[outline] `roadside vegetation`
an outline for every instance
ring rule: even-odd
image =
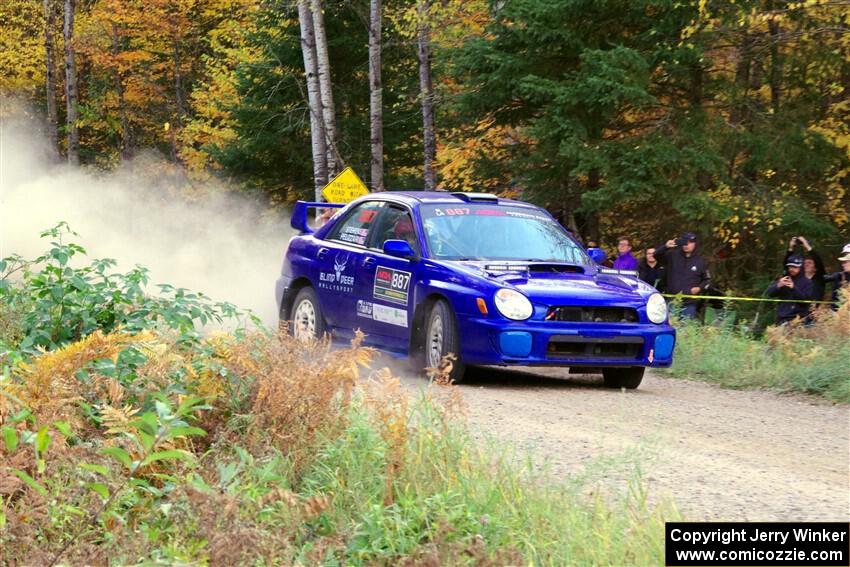
[[[850,403],[850,297],[845,297],[838,310],[823,309],[817,312],[815,323],[809,326],[797,325],[768,327],[760,337],[740,326],[720,324],[703,325],[689,320],[676,320],[678,335],[673,367],[666,373],[676,377],[701,379],[732,388],[758,388],[763,387],[818,395],[835,402]]]
[[[147,293],[145,270],[113,274],[109,260],[85,261],[85,250],[65,240],[74,235],[62,224],[43,235],[52,241],[47,253],[34,261],[10,257],[0,264],[0,559],[4,565],[109,564],[314,565],[528,565],[644,565],[662,563],[663,520],[661,511],[648,507],[638,484],[619,496],[589,496],[587,482],[557,480],[533,472],[507,451],[473,441],[463,427],[463,402],[452,386],[435,386],[414,400],[386,370],[371,371],[375,352],[358,344],[331,351],[327,343],[304,344],[263,329],[248,314],[200,295],[166,286],[158,296]],[[234,328],[228,332],[198,332],[203,324]]]

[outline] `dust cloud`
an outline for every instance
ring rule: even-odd
[[[189,196],[174,189],[180,182],[173,168],[160,156],[144,153],[107,174],[91,170],[50,164],[45,138],[39,135],[36,122],[25,115],[3,117],[0,112],[0,258],[16,253],[30,260],[47,249],[50,241],[39,238],[39,233],[65,220],[80,237],[73,239],[88,250],[88,258],[115,258],[119,271],[126,271],[138,264],[150,269],[149,293],[159,292],[154,284],[165,283],[204,293],[216,301],[227,301],[252,310],[268,325],[276,325],[277,315],[274,299],[274,285],[288,240],[294,233],[285,214],[271,212],[249,197],[212,184],[195,188]]]

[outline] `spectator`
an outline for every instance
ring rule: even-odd
[[[618,238],[618,256],[613,265],[614,268],[620,270],[636,270],[638,265],[638,261],[631,253],[632,248],[629,239],[624,237]]]
[[[663,289],[663,281],[665,273],[664,266],[660,265],[655,256],[655,248],[650,247],[645,249],[645,257],[638,263],[638,273],[641,280],[661,290]]]
[[[338,210],[338,209],[328,207],[324,208],[320,216],[316,218],[316,223],[317,227],[321,227],[329,221]]]
[[[833,286],[832,299],[835,303],[834,308],[837,308],[837,303],[839,299],[840,290],[845,289],[850,289],[850,243],[844,246],[841,254],[838,259],[842,267],[842,271],[829,274],[824,277],[825,282],[830,282]]]
[[[664,288],[668,294],[700,295],[711,285],[709,270],[705,261],[696,251],[697,243],[697,235],[692,232],[686,232],[677,240],[670,239],[664,244],[656,247],[655,257],[660,264],[665,267],[666,274]],[[681,316],[688,318],[696,318],[700,301],[694,298],[683,298]]]
[[[596,240],[592,239],[588,239],[586,242],[586,248],[598,248],[598,243]]]
[[[786,259],[786,273],[771,284],[767,291],[767,296],[787,300],[812,300],[812,284],[802,271],[804,259],[801,255],[793,254]],[[809,316],[810,304],[789,302],[787,303],[779,303],[777,309],[777,323],[784,324],[799,318],[805,319]]]
[[[812,299],[817,300],[822,300],[824,295],[826,285],[824,280],[825,272],[825,268],[822,260],[820,256],[812,247],[806,238],[801,236],[791,238],[785,257],[783,261],[787,264],[787,260],[794,252],[795,247],[800,244],[804,247],[809,254],[811,258],[805,258],[803,265],[803,272],[805,276],[812,284]]]

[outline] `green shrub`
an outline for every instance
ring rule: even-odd
[[[179,332],[181,340],[196,340],[200,335],[195,324],[220,323],[227,318],[254,317],[225,302],[214,303],[203,294],[160,283],[158,295],[147,294],[148,269],[138,266],[123,274],[113,272],[117,262],[111,259],[95,259],[87,264],[76,266],[86,254],[85,249],[76,243],[66,241],[69,236],[79,236],[63,222],[41,234],[42,238],[52,239],[46,253],[30,261],[14,256],[0,260],[0,303],[5,304],[0,316],[0,349],[12,348],[31,353],[38,348],[52,349],[80,339],[97,330],[109,332],[119,328],[131,333],[160,326]]]
[[[363,379],[375,352],[354,341],[349,349],[332,349],[328,342],[303,343],[268,331],[202,334],[196,325],[240,314],[231,305],[213,304],[201,295],[164,287],[165,296],[146,295],[142,267],[123,275],[110,273],[111,262],[99,261],[73,268],[83,249],[61,241],[68,228],[61,225],[45,234],[55,238],[48,253],[29,263],[13,257],[4,264],[0,304],[28,307],[10,316],[0,362],[0,559],[3,565],[55,564],[366,565],[433,564],[645,565],[662,563],[663,520],[661,513],[648,507],[640,489],[608,500],[587,497],[582,480],[556,480],[533,472],[500,448],[478,445],[455,417],[459,391],[440,404],[427,395],[413,403],[387,370]]]
[[[823,310],[818,313],[815,324],[810,326],[792,325],[768,328],[764,336],[757,337],[732,326],[703,325],[689,320],[677,320],[677,344],[673,367],[667,373],[676,377],[701,379],[732,388],[752,388],[765,387],[787,391],[796,391],[819,395],[837,402],[850,403],[850,382],[847,363],[850,358],[850,302],[845,301],[837,311]]]

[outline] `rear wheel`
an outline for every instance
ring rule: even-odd
[[[465,371],[465,366],[460,359],[458,331],[455,318],[448,304],[443,300],[437,300],[431,307],[426,319],[423,346],[424,357],[426,366],[430,368],[439,369],[445,356],[452,353],[455,358],[451,362],[451,370],[447,372],[447,377],[456,383],[461,382]]]
[[[290,332],[297,339],[306,341],[312,339],[322,337],[325,331],[325,323],[317,295],[312,287],[304,287],[298,292],[292,306],[292,319],[290,325]]]
[[[624,368],[604,368],[603,371],[604,382],[606,387],[613,388],[635,389],[641,384],[645,369],[644,367],[628,367]]]

